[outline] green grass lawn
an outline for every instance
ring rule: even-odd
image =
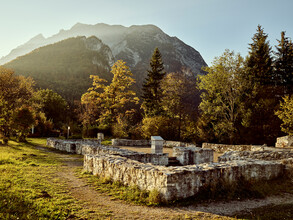
[[[28,139],[28,143],[18,143],[13,141],[9,141],[8,145],[0,145],[0,219],[66,219],[74,217],[83,218],[80,204],[69,195],[65,183],[56,175],[62,164],[58,158],[52,153],[38,150],[35,146],[46,146],[46,139]]]

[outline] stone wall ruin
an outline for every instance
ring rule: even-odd
[[[115,146],[151,146],[151,140],[140,140],[122,139],[112,139],[112,145]],[[176,141],[170,141],[164,140],[163,143],[163,147],[198,147],[194,144],[188,143]]]
[[[85,140],[64,140],[52,138],[47,138],[47,145],[59,150],[77,154],[86,155],[118,155],[127,158],[145,163],[151,163],[155,165],[162,165],[164,166],[168,164],[168,154],[147,154],[149,153],[136,152],[111,146],[104,146],[100,144],[97,140],[93,141]]]
[[[180,161],[184,164],[195,163],[191,165],[168,167],[168,154],[147,154],[130,151],[111,146],[103,146],[98,142],[92,142],[92,144],[86,141],[68,140],[63,140],[48,138],[48,145],[60,150],[84,155],[84,170],[100,176],[110,178],[128,185],[135,185],[142,190],[158,190],[163,200],[168,201],[187,198],[195,195],[207,187],[223,182],[229,184],[233,184],[241,180],[253,181],[270,180],[282,176],[285,172],[292,171],[293,163],[293,159],[287,159],[292,156],[290,151],[283,152],[278,156],[271,156],[279,159],[277,160],[265,160],[260,156],[246,156],[249,155],[265,155],[263,151],[247,152],[249,151],[238,151],[239,154],[232,156],[233,153],[226,154],[223,158],[231,158],[229,159],[220,159],[220,163],[211,163],[212,154],[213,150],[209,149],[190,147],[175,147],[174,150],[177,159],[184,158]],[[193,154],[201,155],[202,159],[190,156]],[[278,154],[268,153],[274,155]]]
[[[119,181],[128,185],[136,185],[141,189],[150,191],[154,189],[159,191],[163,200],[168,201],[187,198],[195,195],[203,189],[220,181],[223,181],[229,184],[242,180],[252,180],[256,181],[261,180],[269,180],[277,177],[283,173],[283,165],[280,163],[269,161],[232,161],[224,163],[205,164],[176,167],[171,167],[157,166],[142,163],[122,157],[110,155],[97,156],[91,155],[85,155],[84,162],[84,169],[87,171],[99,176],[111,178],[115,181]]]
[[[222,153],[229,151],[260,151],[264,150],[264,146],[254,145],[237,145],[219,144],[207,143],[203,143],[202,146],[203,149],[213,149],[215,152]]]
[[[177,157],[175,158],[183,165],[189,165],[205,163],[212,163],[213,161],[213,150],[211,149],[204,149],[196,147],[174,147],[173,150],[173,157]]]

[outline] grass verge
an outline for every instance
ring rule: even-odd
[[[112,200],[118,199],[126,201],[135,204],[151,206],[157,206],[161,204],[160,196],[159,192],[156,190],[148,191],[144,190],[140,190],[137,186],[128,186],[118,181],[114,181],[109,178],[104,178],[87,173],[82,173],[80,169],[77,173],[79,173],[81,178],[85,178],[90,185],[92,186],[98,191],[105,194],[112,196]]]
[[[46,143],[46,139],[29,139],[27,143],[18,143],[10,140],[7,145],[0,145],[0,152],[0,219],[81,219],[88,215],[87,210],[83,209],[81,205],[75,199],[71,197],[66,182],[56,175],[62,167],[62,161],[53,153],[40,150],[35,146],[41,146],[45,147]],[[101,213],[102,216],[106,213]]]

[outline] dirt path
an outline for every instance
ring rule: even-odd
[[[230,202],[214,202],[200,205],[184,207],[179,208],[175,207],[165,208],[167,207],[160,208],[141,206],[130,204],[119,200],[115,200],[111,197],[100,193],[86,183],[86,181],[77,177],[75,173],[77,168],[81,168],[83,164],[82,156],[79,157],[75,155],[65,154],[53,151],[56,155],[64,164],[58,174],[59,178],[62,178],[68,186],[71,196],[80,202],[84,208],[91,210],[90,212],[91,219],[101,219],[101,213],[104,213],[102,218],[117,219],[185,219],[189,217],[193,219],[229,219],[224,216],[235,216],[236,213],[244,212],[248,212],[252,209],[272,204],[293,204],[293,195],[289,194],[286,194],[278,196],[273,196],[265,199],[259,200],[232,201]],[[48,151],[48,148],[39,147],[44,151]]]
[[[84,179],[78,178],[75,173],[76,168],[82,167],[82,161],[78,160],[78,158],[72,158],[71,155],[62,155],[58,156],[63,159],[65,164],[58,174],[60,178],[64,178],[66,183],[68,184],[71,195],[76,199],[82,202],[83,206],[88,209],[93,211],[100,215],[99,210],[100,208],[104,212],[109,213],[109,217],[113,216],[112,217],[116,219],[168,219],[178,217],[188,213],[188,211],[178,209],[166,208],[156,208],[129,204],[123,201],[118,200],[114,200],[109,196],[100,193],[87,184]],[[206,214],[207,218],[212,215]],[[194,214],[192,211],[188,214]]]

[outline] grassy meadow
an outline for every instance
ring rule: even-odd
[[[35,147],[40,146],[46,147],[46,139],[28,139],[28,143],[18,143],[13,141],[9,141],[8,145],[0,145],[0,219],[81,219],[89,216],[86,210],[82,209],[80,204],[71,197],[65,182],[59,178],[57,174],[63,164],[53,152],[41,150]]]

